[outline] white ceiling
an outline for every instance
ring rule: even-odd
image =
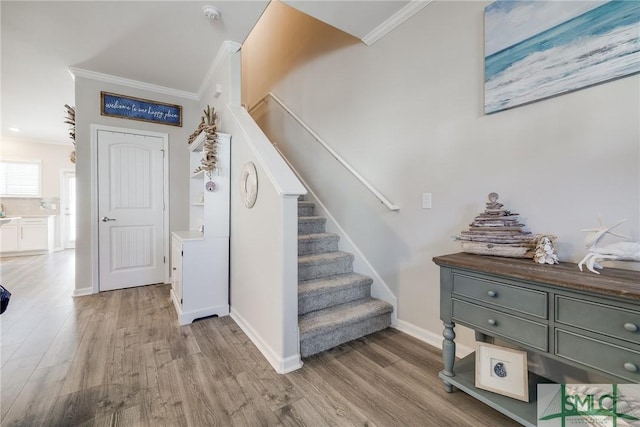
[[[282,2],[354,36],[365,41],[371,33],[382,25],[392,16],[406,7],[411,1],[395,0],[379,0],[371,2],[359,0],[345,1],[317,0],[282,0]],[[415,2],[417,7],[421,2],[424,7],[428,2],[424,1]]]
[[[231,1],[14,1],[1,0],[0,4],[1,68],[0,82],[2,140],[10,140],[70,144],[67,126],[63,122],[65,114],[64,104],[74,105],[74,84],[68,68],[75,68],[156,85],[193,94],[197,93],[223,41],[243,42],[268,5],[269,0]],[[397,1],[286,1],[304,12],[360,38],[369,36],[385,25],[385,21],[403,11],[429,2]],[[222,13],[222,20],[212,21],[205,17],[202,10],[204,5],[215,5]],[[11,127],[19,128],[20,132],[9,131]]]

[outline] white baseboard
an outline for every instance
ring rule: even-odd
[[[434,333],[402,320],[398,320],[397,325],[393,326],[398,330],[407,334],[426,343],[440,349],[442,348],[442,342],[443,338],[442,335]],[[456,357],[461,358],[465,357],[475,351],[474,349],[456,342]]]
[[[267,360],[278,373],[283,374],[294,371],[302,367],[303,363],[299,353],[285,358],[283,358],[276,354],[271,348],[243,317],[232,307],[230,315],[233,320],[238,324],[243,331],[250,339]]]
[[[86,288],[74,289],[74,290],[72,294],[72,297],[77,297],[89,295],[93,294],[93,288],[91,287],[84,287]]]

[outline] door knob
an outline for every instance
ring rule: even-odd
[[[105,216],[101,218],[102,222],[115,221],[116,221],[116,219],[110,218],[106,216]]]

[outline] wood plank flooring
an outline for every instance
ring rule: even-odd
[[[168,285],[150,286],[73,298],[74,251],[66,251],[46,256],[6,258],[0,260],[1,281],[13,294],[8,310],[1,316],[0,425],[5,426],[409,426],[511,426],[517,424],[462,392],[447,394],[436,373],[442,368],[440,351],[391,328],[307,359],[302,369],[286,375],[278,375],[230,317],[210,318],[180,327],[170,302]]]

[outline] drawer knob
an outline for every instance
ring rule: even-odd
[[[489,291],[488,292],[488,296],[491,297],[495,297],[497,296],[497,292],[496,292],[492,290],[491,290]]]
[[[489,326],[490,325],[495,326],[497,325],[497,321],[494,319],[488,319]]]
[[[623,365],[625,369],[626,370],[630,372],[636,372],[638,371],[638,367],[633,363],[629,362],[627,362]]]
[[[632,332],[636,332],[638,331],[638,327],[636,324],[632,323],[625,323],[624,326],[623,326],[626,331]]]

